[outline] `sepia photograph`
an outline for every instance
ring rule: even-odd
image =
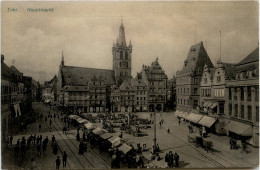
[[[177,168],[193,168],[197,169],[208,168],[220,169],[227,168],[259,168],[259,1],[253,1],[148,1],[22,1],[1,1],[1,169],[95,169],[162,168],[166,169]]]

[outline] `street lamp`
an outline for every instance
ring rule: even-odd
[[[154,144],[154,151],[153,149],[154,153],[152,154],[156,154],[157,149],[156,144],[157,139],[156,136],[156,110],[157,104],[158,98],[157,100],[157,96],[156,94],[155,99],[156,105],[154,109],[154,140],[153,138]]]

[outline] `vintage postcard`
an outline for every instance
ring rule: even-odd
[[[238,1],[111,1],[2,1],[1,6],[1,169],[92,169],[133,168],[257,168],[259,164],[259,1],[242,2]]]

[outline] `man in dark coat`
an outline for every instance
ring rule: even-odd
[[[174,156],[176,166],[178,169],[179,165],[179,156],[176,152]]]
[[[59,157],[59,155],[56,160],[56,169],[60,169],[59,168],[61,161]]]
[[[67,154],[64,150],[62,161],[63,161],[63,168],[66,167],[67,159]]]

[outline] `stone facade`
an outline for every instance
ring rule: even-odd
[[[141,73],[139,73],[141,78],[143,81],[147,86],[147,96],[148,102],[147,100],[148,106],[148,111],[154,111],[155,109],[158,111],[163,111],[166,102],[167,96],[167,77],[164,71],[160,65],[159,63],[158,56],[154,62],[152,62],[151,66],[147,66],[143,65]]]
[[[121,23],[121,25],[119,29],[119,36],[117,39],[116,43],[114,43],[112,48],[113,60],[113,70],[115,74],[115,76],[116,84],[120,85],[122,84],[124,80],[130,80],[131,78],[131,70],[132,64],[131,66],[132,54],[132,47],[131,40],[128,46],[126,43],[125,37],[125,33],[123,23]]]
[[[213,68],[214,67],[203,45],[203,41],[199,43],[191,46],[187,58],[184,62],[184,65],[181,71],[177,71],[176,76],[176,84],[177,100],[177,109],[181,111],[190,111],[198,106],[200,102],[200,84],[204,66],[205,62],[209,68]]]
[[[28,77],[23,75],[15,66],[7,66],[4,62],[4,55],[1,55],[1,122],[2,134],[1,136],[4,143],[9,133],[10,128],[15,125],[17,126],[18,125],[23,122],[25,124],[27,123],[22,121],[30,111],[31,113],[32,107],[32,77]]]
[[[231,136],[235,136],[242,139],[242,140],[246,140],[254,146],[258,146],[259,140],[259,48],[257,48],[244,59],[235,66],[235,80],[231,80],[227,82],[227,85],[225,89],[225,112],[227,128],[227,134]],[[233,123],[239,125],[239,127],[233,127]],[[236,130],[241,129],[241,132]]]

